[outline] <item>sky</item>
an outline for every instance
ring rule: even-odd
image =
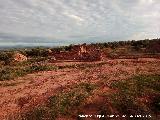
[[[104,42],[122,40],[135,40],[151,38],[160,38],[160,0],[0,0],[0,46],[8,45],[14,45],[29,44],[27,45],[36,44],[41,45],[45,44],[50,44],[63,45],[80,43],[97,42]]]

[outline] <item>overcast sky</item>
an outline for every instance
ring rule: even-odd
[[[30,43],[43,43],[52,42],[58,44],[74,43],[83,42],[92,42],[107,41],[124,40],[141,39],[150,38],[156,38],[160,37],[160,0],[0,0],[0,44],[3,45],[7,42],[8,45],[13,43],[15,44]]]

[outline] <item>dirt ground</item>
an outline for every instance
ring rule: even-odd
[[[23,77],[20,77],[14,80],[4,81],[0,81],[0,116],[1,120],[4,120],[9,118],[9,117],[26,110],[31,109],[46,102],[49,97],[59,92],[65,88],[65,87],[80,83],[81,82],[86,82],[95,83],[101,81],[104,77],[108,79],[108,80],[105,85],[110,85],[111,81],[122,80],[138,74],[160,74],[160,59],[156,59],[152,58],[153,59],[142,58],[144,59],[123,59],[107,60],[99,62],[68,62],[48,63],[51,65],[61,66],[79,64],[90,64],[94,66],[90,67],[87,67],[83,69],[75,68],[66,68],[50,71],[45,71],[32,74],[29,74]],[[110,92],[108,88],[104,88],[106,91]],[[90,112],[90,113],[95,112],[93,108]],[[90,109],[89,107],[86,108]],[[102,63],[104,64],[99,64]]]

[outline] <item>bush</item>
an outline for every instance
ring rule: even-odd
[[[56,95],[49,98],[47,105],[44,105],[46,106],[36,108],[31,111],[26,113],[20,116],[25,120],[29,120],[33,118],[36,120],[51,119],[56,119],[59,115],[63,115],[66,116],[75,114],[75,113],[74,109],[78,109],[83,103],[86,99],[91,93],[94,89],[95,88],[94,85],[87,83],[81,83],[81,84],[73,86],[72,87],[71,89],[65,92],[66,91],[63,91],[60,93]],[[37,116],[38,114],[39,116],[39,117]]]
[[[14,69],[11,68],[7,66],[8,67],[4,67],[0,69],[0,80],[8,80],[13,78],[14,76]]]
[[[67,92],[62,93],[56,96],[51,97],[49,100],[49,107],[55,112],[56,109],[57,113],[58,114],[64,114],[62,115],[72,114],[68,112],[70,111],[70,110],[76,107],[81,106],[82,102],[88,97],[93,90],[94,88],[94,86],[90,84],[86,83],[82,83],[76,86],[74,86],[74,88],[70,91],[66,93]]]
[[[160,95],[160,76],[158,75],[151,75],[149,76],[142,75],[134,77],[131,79],[122,81],[114,82],[111,84],[111,88],[116,89],[119,91],[114,94],[113,93],[110,97],[113,105],[121,114],[133,115],[138,114],[153,114],[152,108],[159,110],[160,104],[159,106],[160,102],[159,96],[157,99],[157,95]],[[144,102],[143,99],[148,101],[148,102]],[[152,102],[149,102],[150,100]]]
[[[0,61],[4,61],[5,63],[5,65],[11,64],[10,63],[12,60],[13,52],[0,52]]]
[[[154,40],[156,41],[152,41],[147,47],[147,51],[151,53],[156,53],[154,54],[159,53],[160,53],[160,40]]]
[[[58,68],[54,66],[43,65],[39,64],[33,64],[29,66],[18,66],[18,65],[15,67],[11,66],[10,68],[10,66],[6,66],[0,69],[0,80],[8,80],[13,79],[20,76],[24,76],[24,75],[36,72],[43,71],[45,71],[54,70]],[[22,64],[23,65],[26,63]]]
[[[37,108],[33,110],[35,111],[29,112],[26,113],[21,115],[20,120],[43,120],[47,117],[43,115],[47,114],[46,113],[46,112],[45,108],[41,107],[42,108]]]
[[[154,97],[152,100],[151,105],[152,110],[156,112],[157,114],[160,110],[160,95],[157,95],[155,96]]]
[[[26,68],[25,70],[27,73],[31,73],[41,71],[45,71],[54,70],[57,68],[55,66],[51,66],[38,64],[32,64],[32,65]]]
[[[38,57],[36,56],[47,57],[48,55],[48,50],[47,49],[39,48],[33,48],[33,49],[25,51],[25,53],[27,56],[28,57]]]

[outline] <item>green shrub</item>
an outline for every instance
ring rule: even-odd
[[[14,78],[14,69],[11,68],[7,66],[8,67],[4,67],[0,69],[0,80],[8,80]]]
[[[25,53],[27,56],[28,57],[38,57],[36,56],[47,57],[48,55],[48,50],[47,49],[38,47],[39,48],[34,48],[30,50],[26,50]]]
[[[55,70],[58,68],[54,66],[45,65],[37,64],[33,64],[29,65],[26,63],[21,64],[25,66],[18,65],[14,67],[12,66],[6,66],[1,68],[0,71],[0,80],[8,80],[13,79],[20,76],[24,76],[24,75],[32,73],[42,71],[46,71]]]
[[[36,108],[31,111],[26,113],[20,116],[24,119],[22,120],[31,120],[32,118],[36,120],[40,120],[45,119],[53,120],[57,118],[59,115],[63,115],[66,116],[75,114],[75,113],[74,109],[78,109],[84,102],[89,95],[91,95],[91,93],[95,88],[95,86],[91,84],[87,83],[83,83],[79,84],[74,86],[73,85],[71,89],[67,91],[63,91],[60,93],[56,95],[49,98],[47,103],[46,106]]]
[[[126,80],[122,81],[114,82],[111,84],[111,88],[116,89],[119,91],[109,96],[112,103],[115,108],[122,114],[132,115],[137,114],[153,114],[152,108],[159,110],[160,106],[160,97],[158,97],[158,95],[160,96],[160,76],[158,75],[149,75],[147,76],[143,75],[139,75],[141,76],[136,76],[131,79]],[[153,102],[147,103],[143,103],[143,102],[139,100],[144,98],[145,99],[149,99]],[[153,98],[154,96],[154,100]]]
[[[12,59],[13,52],[0,52],[0,61],[4,61],[5,63],[5,65],[11,64],[9,63],[13,60]]]
[[[24,115],[23,113],[19,119],[20,120],[43,120],[48,116],[44,116],[46,113],[47,115],[45,108],[41,107],[39,108],[35,108],[34,111],[25,113]]]
[[[31,73],[41,71],[45,71],[54,70],[57,68],[55,66],[51,66],[38,64],[32,64],[32,65],[26,68],[25,70],[27,73]]]
[[[150,105],[152,110],[156,112],[156,113],[160,112],[160,95],[158,95],[154,96],[154,98],[152,100],[151,104]]]
[[[84,101],[90,94],[93,91],[94,87],[94,86],[88,83],[81,83],[81,84],[74,86],[74,88],[70,91],[66,93],[67,92],[62,93],[56,96],[51,97],[49,101],[50,101],[49,104],[50,108],[54,111],[58,111],[57,115],[58,114],[65,114],[63,115],[72,114],[67,112],[70,112],[68,111],[74,108],[75,106],[76,108],[81,105]]]

